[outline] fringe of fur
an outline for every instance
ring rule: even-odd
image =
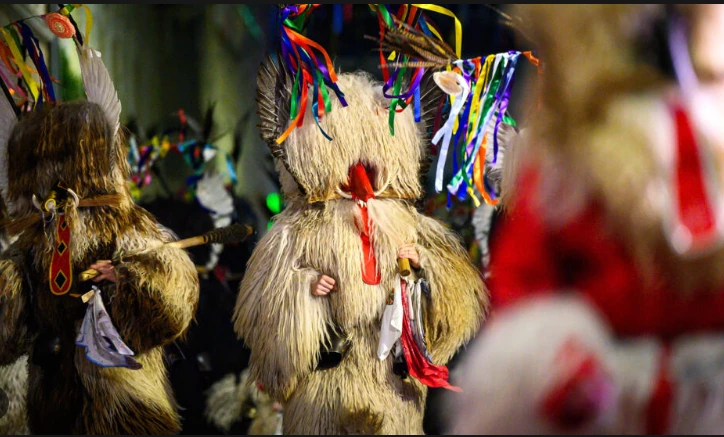
[[[285,402],[284,432],[319,433],[342,433],[341,415],[366,409],[385,418],[381,429],[383,433],[420,433],[425,391],[417,382],[405,383],[392,373],[392,360],[379,361],[374,354],[379,338],[380,321],[397,272],[396,251],[403,243],[416,243],[421,257],[421,262],[432,290],[432,299],[428,306],[426,326],[430,351],[436,364],[446,363],[461,346],[476,334],[487,310],[487,294],[479,272],[470,262],[457,237],[435,220],[420,215],[409,205],[398,200],[376,199],[368,202],[375,253],[382,280],[379,286],[366,285],[361,278],[362,252],[359,233],[355,224],[358,215],[356,203],[344,200],[331,201],[321,207],[308,206],[305,202],[292,203],[276,219],[276,223],[257,245],[241,285],[234,315],[235,329],[251,348],[251,377],[260,380],[273,398]],[[322,372],[313,372],[321,345],[326,339],[329,325],[339,326],[349,337],[354,345],[340,367]],[[339,290],[324,298],[311,295],[311,286],[321,273],[333,276]],[[379,381],[388,381],[383,387]]]
[[[427,144],[423,139],[424,134],[414,121],[411,107],[395,115],[395,134],[390,135],[387,119],[389,114],[386,108],[388,101],[382,94],[382,86],[366,72],[340,74],[338,83],[350,105],[344,108],[335,98],[332,103],[333,109],[318,122],[333,141],[326,139],[315,123],[310,104],[305,117],[303,126],[295,129],[285,142],[286,163],[292,170],[302,185],[307,188],[309,197],[316,198],[327,198],[335,194],[335,188],[347,183],[350,167],[358,162],[374,165],[378,171],[373,183],[378,190],[389,184],[404,198],[415,199],[423,195],[419,177],[420,162],[427,152],[425,148]],[[282,175],[281,182],[285,197],[290,199],[299,197],[299,191],[294,180],[280,163],[277,168]]]
[[[0,417],[0,434],[7,435],[29,435],[26,413],[26,403],[25,399],[27,391],[28,370],[27,367],[27,356],[23,356],[14,363],[10,365],[0,367],[0,388],[4,391],[8,398],[9,402],[7,413],[2,417]]]

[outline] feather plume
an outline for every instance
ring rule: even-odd
[[[458,58],[452,48],[444,42],[436,39],[422,32],[393,17],[395,27],[386,26],[383,39],[380,42],[381,46],[378,50],[402,53],[414,61],[403,63],[395,63],[395,66],[401,66],[416,67],[420,66],[433,67],[443,67],[451,64]],[[378,42],[379,38],[365,35],[364,37]]]
[[[120,126],[120,122],[121,104],[112,80],[101,58],[101,53],[89,47],[78,45],[78,51],[84,87],[88,101],[95,103],[101,106],[112,129],[112,134],[115,136]]]
[[[281,145],[276,143],[276,139],[282,134],[289,119],[291,92],[290,93],[291,82],[290,78],[283,66],[277,66],[271,56],[267,54],[266,61],[262,63],[257,75],[257,94],[256,99],[257,111],[260,121],[258,126],[261,137],[268,145],[273,156],[283,164],[297,184],[301,193],[305,194],[306,190],[288,164],[285,150]]]
[[[291,97],[290,88],[290,82],[285,69],[281,66],[277,66],[271,56],[267,54],[266,61],[261,64],[257,77],[257,92],[256,101],[258,114],[261,122],[258,126],[263,140],[273,148],[272,153],[276,154],[273,146],[276,140],[282,133],[289,117],[289,102]]]

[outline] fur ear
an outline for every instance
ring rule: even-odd
[[[257,111],[260,121],[258,126],[261,137],[269,147],[272,155],[282,163],[298,185],[300,192],[305,196],[306,190],[299,182],[297,177],[287,164],[286,153],[282,145],[276,143],[276,139],[283,133],[289,120],[291,92],[291,78],[282,64],[277,66],[271,56],[267,53],[266,60],[261,63],[257,76],[257,94],[256,99]]]

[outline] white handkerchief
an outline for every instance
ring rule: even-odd
[[[380,360],[385,360],[396,343],[401,338],[403,323],[403,310],[401,294],[401,279],[398,273],[395,279],[395,284],[394,295],[392,304],[388,304],[383,315],[379,344],[377,353]]]
[[[76,339],[76,345],[85,348],[87,358],[92,362],[102,367],[124,367],[134,369],[141,369],[141,364],[131,357],[134,353],[122,340],[112,323],[101,298],[101,292],[97,287],[93,286],[94,293],[88,302],[86,313],[79,333]]]

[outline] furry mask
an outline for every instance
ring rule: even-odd
[[[0,99],[0,188],[11,218],[33,212],[32,195],[44,198],[61,180],[81,198],[104,194],[120,194],[127,198],[122,204],[131,206],[125,181],[128,175],[128,168],[122,148],[119,133],[121,105],[114,86],[98,52],[88,47],[79,45],[78,49],[83,82],[88,101],[60,103],[54,106],[45,105],[40,109],[16,116],[12,103],[7,99]]]
[[[285,129],[289,119],[289,104],[291,93],[291,78],[284,68],[279,68],[269,56],[261,66],[257,79],[257,99],[262,139],[269,144],[272,154],[276,158],[284,195],[289,200],[301,198],[311,203],[344,197],[350,169],[360,162],[365,168],[376,195],[414,200],[422,195],[420,175],[425,174],[429,164],[427,152],[429,140],[424,139],[435,110],[434,103],[442,94],[429,76],[421,84],[422,120],[416,125],[411,108],[396,115],[395,135],[391,136],[386,122],[388,101],[382,93],[382,85],[363,72],[339,74],[338,83],[350,105],[344,109],[338,101],[333,101],[333,110],[322,118],[319,123],[334,140],[330,142],[317,128],[310,107],[305,115],[303,126],[294,130],[282,145],[274,142]]]

